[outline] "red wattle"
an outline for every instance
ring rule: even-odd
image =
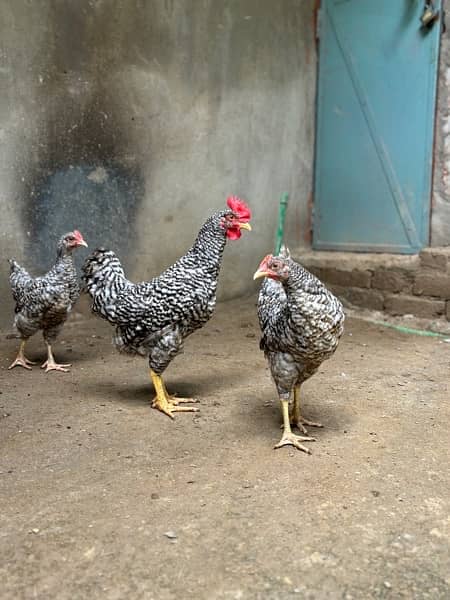
[[[229,228],[226,233],[226,235],[229,239],[234,240],[238,239],[242,236],[240,228]]]

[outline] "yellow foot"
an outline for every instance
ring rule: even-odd
[[[187,398],[175,398],[170,396],[161,398],[156,395],[152,403],[152,408],[156,408],[174,420],[173,412],[197,412],[200,410],[195,407],[182,406],[178,406],[179,403],[191,402],[195,402],[197,401]]]
[[[304,425],[310,426],[311,427],[315,427],[322,428],[323,426],[324,425],[319,422],[317,422],[311,421],[302,417],[301,417],[297,419],[293,416],[292,415],[290,421],[291,425],[295,426],[306,435],[308,432]]]
[[[175,397],[177,396],[168,395],[168,401],[172,404],[176,405],[184,403],[199,403],[199,400],[191,398]]]
[[[308,454],[311,454],[311,451],[305,446],[300,443],[302,441],[315,441],[315,438],[302,436],[297,436],[290,432],[285,432],[282,437],[279,443],[274,446],[275,449],[277,449],[287,445],[291,445],[300,450]]]
[[[66,367],[70,367],[73,365],[69,364],[59,364],[53,361],[46,360],[41,366],[42,370],[44,368],[46,373],[53,370],[58,371],[65,372],[69,372],[69,369]]]
[[[323,423],[311,421],[302,417],[300,419],[296,419],[293,415],[290,415],[290,422],[291,426],[297,427],[302,433],[307,434],[308,432],[304,425],[314,427],[323,428]],[[284,425],[282,423],[279,428],[283,429]]]
[[[19,355],[8,368],[8,370],[9,370],[17,366],[21,366],[28,370],[31,370],[31,365],[35,365],[37,363],[32,361],[31,361],[24,356],[23,355]]]

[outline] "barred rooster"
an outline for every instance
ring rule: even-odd
[[[249,222],[251,215],[249,208],[241,199],[233,196],[227,199],[228,208],[213,215],[203,224],[193,245],[187,253],[159,276],[148,282],[132,283],[126,277],[118,257],[112,251],[99,248],[87,259],[83,267],[83,277],[85,288],[92,299],[92,311],[116,326],[113,342],[119,351],[149,356],[150,375],[156,394],[152,405],[173,419],[175,412],[196,412],[198,408],[178,405],[195,401],[189,398],[177,398],[169,394],[162,379],[162,374],[172,360],[183,348],[184,339],[207,322],[212,315],[216,304],[216,291],[223,253],[227,239],[235,240],[241,237],[241,229],[251,230]]]
[[[304,425],[322,427],[320,423],[309,421],[302,416],[300,410],[300,386],[316,372],[324,360],[330,358],[335,351],[343,331],[344,313],[341,302],[314,276],[291,258],[287,249],[283,248],[279,256],[269,255],[265,257],[254,275],[254,279],[265,277],[258,297],[258,314],[262,335],[260,346],[268,360],[272,376],[275,383],[281,404],[284,431],[281,440],[274,448],[290,445],[309,454],[309,449],[300,442],[315,440],[311,437],[293,435],[290,424],[297,426],[304,434],[308,433]],[[293,389],[294,401],[291,414],[289,414],[289,400]]]
[[[67,372],[71,364],[59,364],[55,361],[51,347],[67,319],[69,313],[79,296],[80,291],[75,267],[72,255],[74,249],[87,245],[79,231],[75,230],[64,235],[58,242],[56,263],[50,271],[43,276],[34,278],[13,259],[8,260],[11,268],[10,275],[10,283],[14,300],[16,304],[14,324],[22,339],[17,357],[9,367],[21,366],[29,370],[34,363],[26,358],[24,352],[25,344],[30,337],[39,330],[43,330],[43,336],[47,346],[47,359],[42,366],[46,372],[53,371],[60,371]]]

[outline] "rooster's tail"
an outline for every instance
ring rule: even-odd
[[[20,265],[18,264],[16,260],[11,258],[12,259],[7,259],[10,266],[10,273],[11,275],[17,271],[22,269]]]
[[[86,260],[82,268],[83,289],[92,297],[92,304],[91,308],[93,312],[98,314],[112,323],[116,323],[116,303],[118,296],[122,290],[131,285],[125,276],[124,270],[118,258],[114,252],[103,248],[99,248],[92,253]]]
[[[31,281],[32,279],[27,271],[14,259],[7,259],[10,266],[10,273],[9,280],[13,295],[25,285]]]

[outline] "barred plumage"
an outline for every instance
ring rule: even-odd
[[[114,344],[121,351],[149,356],[150,369],[159,376],[176,355],[182,350],[184,339],[207,322],[212,315],[216,304],[216,291],[223,253],[227,238],[236,239],[240,236],[240,227],[250,228],[247,223],[251,214],[244,218],[235,206],[235,210],[227,209],[212,215],[201,228],[193,245],[187,253],[160,275],[147,282],[133,283],[126,279],[123,269],[115,253],[109,250],[98,249],[87,259],[83,268],[84,287],[92,299],[92,310],[116,326]]]
[[[287,249],[284,249],[278,257],[268,256],[263,261],[254,277],[265,276],[258,298],[258,316],[262,334],[260,345],[268,361],[280,400],[288,402],[292,391],[299,391],[300,385],[315,373],[325,359],[330,358],[335,351],[343,331],[344,313],[341,302],[312,274],[291,258]],[[285,435],[280,445],[291,444],[305,451],[289,431],[285,430]],[[306,433],[302,423],[309,423],[304,419],[300,418],[299,405],[294,411],[293,417],[296,425]]]
[[[344,312],[341,302],[322,284],[319,279],[289,257],[280,255],[289,272],[289,276],[283,282],[266,278],[261,287],[258,300],[258,314],[262,335],[260,346],[269,361],[273,378],[282,397],[288,397],[294,386],[302,383],[317,371],[321,363],[332,355],[337,347],[339,339],[343,332]],[[295,373],[286,373],[283,365],[287,360]]]
[[[54,267],[44,275],[34,278],[13,259],[9,259],[10,267],[10,283],[15,305],[15,319],[14,324],[24,342],[39,330],[42,330],[44,339],[49,346],[54,342],[78,297],[80,292],[76,270],[71,252],[77,247],[86,245],[80,233],[76,230],[61,237],[57,247],[57,257]],[[24,365],[25,360],[19,351],[18,359],[10,366]]]

